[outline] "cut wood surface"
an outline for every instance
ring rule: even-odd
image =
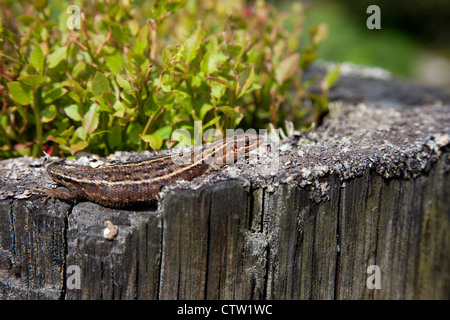
[[[350,68],[330,93],[333,100],[329,117],[313,132],[292,132],[258,160],[230,165],[189,182],[181,182],[163,189],[157,205],[135,211],[111,209],[88,202],[73,203],[33,196],[33,189],[55,186],[46,173],[43,159],[21,158],[0,161],[0,298],[5,299],[450,299],[450,96],[441,90],[387,78],[367,69]],[[119,152],[105,159],[90,156],[77,158],[76,163],[99,161],[107,163],[151,158],[151,153]],[[110,241],[103,236],[107,219],[118,227],[118,235]],[[380,271],[380,278],[374,279],[373,268]],[[379,280],[379,290],[370,287]]]

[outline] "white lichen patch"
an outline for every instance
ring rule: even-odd
[[[450,135],[448,134],[442,134],[438,133],[433,135],[434,141],[436,142],[437,146],[441,148],[449,144],[450,144]],[[450,127],[450,124],[449,125]]]
[[[313,167],[313,170],[312,170],[315,176],[322,176],[329,172],[329,167],[326,165],[317,165]]]

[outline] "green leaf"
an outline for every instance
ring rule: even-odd
[[[131,58],[138,68],[140,68],[145,64],[147,60],[143,54],[139,53],[132,53],[130,56]]]
[[[195,58],[200,47],[201,43],[201,32],[202,30],[200,26],[199,26],[185,42],[184,45],[184,51],[183,56],[186,62],[189,63]]]
[[[239,48],[239,52],[236,57],[236,62],[235,60],[234,68],[237,68],[241,62],[242,57],[244,54],[247,48],[248,43],[244,43],[246,44],[242,46],[235,46],[237,50],[237,48]]]
[[[113,149],[119,146],[122,142],[122,129],[119,123],[117,121],[113,127],[112,126],[111,132],[109,132],[107,136],[108,140],[109,146]]]
[[[28,144],[16,144],[14,147],[14,151],[18,153],[21,156],[30,156],[32,153],[32,148],[28,146],[30,145]]]
[[[116,111],[113,114],[114,117],[118,117],[120,118],[124,117],[126,109],[122,103],[122,102],[118,100],[114,103],[113,108]]]
[[[200,120],[203,120],[208,112],[215,107],[212,105],[208,103],[204,103],[200,109],[200,115],[199,113]]]
[[[254,46],[250,48],[247,53],[247,57],[246,57],[248,62],[256,66],[260,66],[263,60],[265,55],[264,55],[259,46]]]
[[[22,105],[27,105],[31,103],[32,99],[32,88],[19,82],[9,82],[8,85],[8,89],[10,97],[19,104]]]
[[[36,1],[32,1],[33,6],[34,6],[37,11],[41,11],[48,5],[48,1],[46,0],[34,0]]]
[[[89,146],[89,143],[85,141],[80,141],[75,144],[73,144],[68,147],[63,148],[61,145],[61,149],[65,149],[71,153],[73,155],[78,152],[82,150],[83,150]]]
[[[214,118],[204,125],[202,127],[203,130],[213,125],[218,122],[221,118],[221,116],[218,116]]]
[[[155,96],[155,101],[157,104],[161,104],[165,106],[165,107],[173,103],[175,97],[175,93],[174,92],[170,92],[158,91],[156,95]]]
[[[160,136],[152,134],[153,135],[140,135],[141,139],[150,144],[150,147],[155,150],[159,150],[162,146],[163,142],[163,140]]]
[[[191,82],[193,89],[199,88],[202,85],[204,84],[204,77],[199,75],[200,74],[196,74],[191,77],[192,84]]]
[[[72,76],[76,79],[79,75],[80,73],[86,69],[86,63],[84,61],[80,61],[73,67],[72,72]]]
[[[52,104],[43,109],[41,113],[41,121],[45,123],[51,122],[56,116],[57,115],[57,111],[56,106]]]
[[[170,126],[166,126],[162,127],[153,132],[153,135],[157,135],[157,136],[161,137],[161,139],[165,140],[169,139],[170,136],[172,132],[172,127]]]
[[[63,146],[67,145],[68,141],[66,137],[62,137],[58,136],[59,137],[55,137],[52,135],[48,135],[46,138],[47,141],[51,141],[57,143],[61,146]]]
[[[116,101],[116,97],[114,93],[110,91],[104,91],[101,96],[103,99],[103,101],[108,108],[110,111],[113,105],[114,105]]]
[[[218,109],[218,110],[225,114],[228,114],[229,116],[233,116],[237,113],[238,113],[235,109],[229,106],[223,106],[219,108]]]
[[[75,131],[74,137],[76,136],[78,138],[84,141],[88,140],[87,139],[88,133],[85,128],[80,126]]]
[[[50,90],[43,95],[43,99],[44,103],[49,104],[54,101],[62,97],[67,91],[67,89],[61,88],[54,88]]]
[[[168,92],[172,89],[171,84],[172,86],[170,75],[166,73],[166,74],[163,75],[161,83],[161,90],[167,92]]]
[[[104,74],[100,72],[97,72],[94,77],[92,85],[92,89],[94,96],[100,96],[103,92],[111,90],[110,89],[109,82]]]
[[[129,82],[122,77],[121,75],[117,74],[116,76],[116,80],[120,87],[126,91],[127,92],[131,90],[131,86]]]
[[[340,70],[341,64],[338,64],[338,66],[332,70],[328,72],[322,80],[321,83],[321,87],[323,91],[327,92],[336,82],[339,78],[340,74]]]
[[[211,85],[211,93],[214,98],[219,99],[225,94],[226,90],[227,87],[218,82],[212,82]]]
[[[246,92],[252,83],[253,82],[254,74],[254,67],[252,66],[252,67],[247,69],[243,72],[240,74],[239,85],[243,89],[240,89],[240,91],[238,95],[238,99],[239,98],[246,93]]]
[[[54,68],[62,61],[66,59],[67,55],[67,47],[60,47],[55,50],[49,55],[47,60],[48,62],[48,66],[50,69]]]
[[[237,114],[234,119],[233,124],[233,126],[237,127],[243,118],[244,117],[244,113],[237,113]]]
[[[215,77],[208,77],[207,80],[211,80],[211,81],[219,83],[228,88],[232,90],[234,90],[234,88],[232,84],[221,78]]]
[[[126,102],[128,106],[132,106],[135,102],[135,97],[133,95],[126,92],[122,92],[121,91],[120,96],[122,99],[122,101]]]
[[[77,121],[81,121],[82,119],[82,115],[81,115],[79,106],[75,104],[73,104],[64,108],[64,111],[67,116],[73,120]]]
[[[316,46],[323,42],[327,39],[329,32],[329,28],[327,24],[326,23],[322,23],[320,24],[315,26],[310,29],[310,34],[313,44]]]
[[[155,20],[159,19],[163,19],[165,15],[169,12],[175,12],[179,9],[184,6],[186,0],[169,0],[171,1],[163,0],[165,1],[159,0],[156,5],[152,6],[151,14],[151,18],[155,19]]]
[[[73,134],[74,130],[74,126],[69,127],[71,128],[65,130],[59,134],[59,136],[66,139],[71,137]]]
[[[217,61],[219,56],[218,47],[218,43],[217,36],[213,35],[209,37],[208,37],[206,45],[205,44],[206,53],[203,57],[202,62],[201,60],[200,70],[204,73],[208,75],[211,74],[217,70]]]
[[[107,55],[105,58],[107,67],[115,74],[118,74],[120,71],[123,61],[121,53],[118,51],[115,52],[115,53],[111,55]]]
[[[311,45],[308,45],[306,49],[302,53],[300,59],[300,67],[304,70],[317,58],[318,52],[317,54],[317,49]]]
[[[0,33],[0,40],[3,41],[4,37],[9,40],[12,44],[16,45],[16,35],[11,31],[7,29],[2,29]],[[1,24],[1,20],[0,22]]]
[[[173,90],[173,91],[175,94],[175,102],[179,103],[181,105],[185,108],[185,112],[189,114],[192,112],[193,108],[191,95],[186,92],[179,90]]]
[[[94,132],[97,128],[99,123],[99,119],[100,111],[98,106],[94,102],[90,107],[87,113],[84,115],[83,120],[83,125],[82,125],[86,130],[89,134],[90,133]]]
[[[141,140],[139,134],[140,136],[140,132],[142,132],[143,128],[141,124],[137,122],[131,122],[127,127],[126,132],[126,136],[129,141],[133,144],[135,145],[139,145]]]
[[[191,136],[188,130],[186,129],[178,129],[174,131],[173,131],[171,135],[171,139],[169,140],[180,142],[176,145],[179,147],[191,146],[192,145],[192,141]]]
[[[42,75],[43,74],[44,66],[44,60],[45,60],[43,52],[39,44],[40,43],[35,42],[34,45],[34,49],[30,54],[29,60],[31,65]]]
[[[19,81],[24,84],[34,88],[38,88],[42,83],[46,81],[46,77],[45,77],[38,75],[28,75],[17,78]]]
[[[27,26],[30,26],[35,20],[36,22],[36,18],[30,15],[23,15],[16,18],[19,22]],[[1,28],[0,30],[1,32]]]
[[[134,78],[132,81],[132,84],[139,88],[143,86],[143,84],[147,79],[149,72],[150,74],[151,69],[152,68],[147,65],[148,60],[146,58],[145,61],[144,65],[142,65],[140,66],[141,70]]]
[[[144,24],[140,29],[136,38],[135,37],[135,42],[133,48],[133,53],[143,54],[145,49],[148,44],[148,42],[149,24]]]
[[[158,109],[158,105],[155,102],[153,98],[153,95],[149,95],[151,96],[144,102],[144,114],[148,117],[152,116],[156,111]]]
[[[300,56],[298,53],[294,53],[281,61],[275,71],[275,79],[279,84],[283,84],[297,69],[299,65],[299,60]]]
[[[227,114],[232,120],[233,126],[237,126],[243,118],[244,117],[244,113],[242,112],[241,111],[239,107],[237,106],[233,108],[228,106],[224,106],[219,108],[218,109],[218,110],[225,114]]]
[[[70,91],[68,94],[72,100],[79,104],[81,104],[81,102],[80,95],[77,93],[73,91]]]
[[[204,56],[202,61],[201,64],[201,71],[208,75],[213,73],[217,70],[216,57],[217,57],[216,53],[207,52]]]

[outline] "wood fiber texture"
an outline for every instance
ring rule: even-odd
[[[314,132],[294,132],[274,150],[261,159],[263,166],[253,163],[230,165],[185,183],[180,183],[164,188],[156,205],[130,210],[109,209],[89,202],[65,202],[33,196],[28,189],[54,185],[40,159],[23,158],[0,161],[0,299],[356,299],[450,299],[450,95],[401,81],[347,76],[343,77],[329,94],[340,101],[331,107],[330,118]],[[381,289],[368,289],[368,266],[378,266],[381,273]],[[149,153],[123,153],[110,156],[104,162],[145,160]],[[108,220],[118,227],[118,235],[111,241],[103,237],[104,223]],[[73,268],[79,270],[80,288],[72,288]],[[267,168],[273,161],[279,161],[275,171]]]

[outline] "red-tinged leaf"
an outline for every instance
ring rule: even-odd
[[[53,154],[53,146],[51,145],[43,145],[43,151],[46,153],[44,154],[51,155]]]
[[[83,150],[89,146],[88,142],[84,141],[79,141],[79,142],[68,147],[64,148],[65,149],[66,149],[73,155],[78,152],[82,150]]]

